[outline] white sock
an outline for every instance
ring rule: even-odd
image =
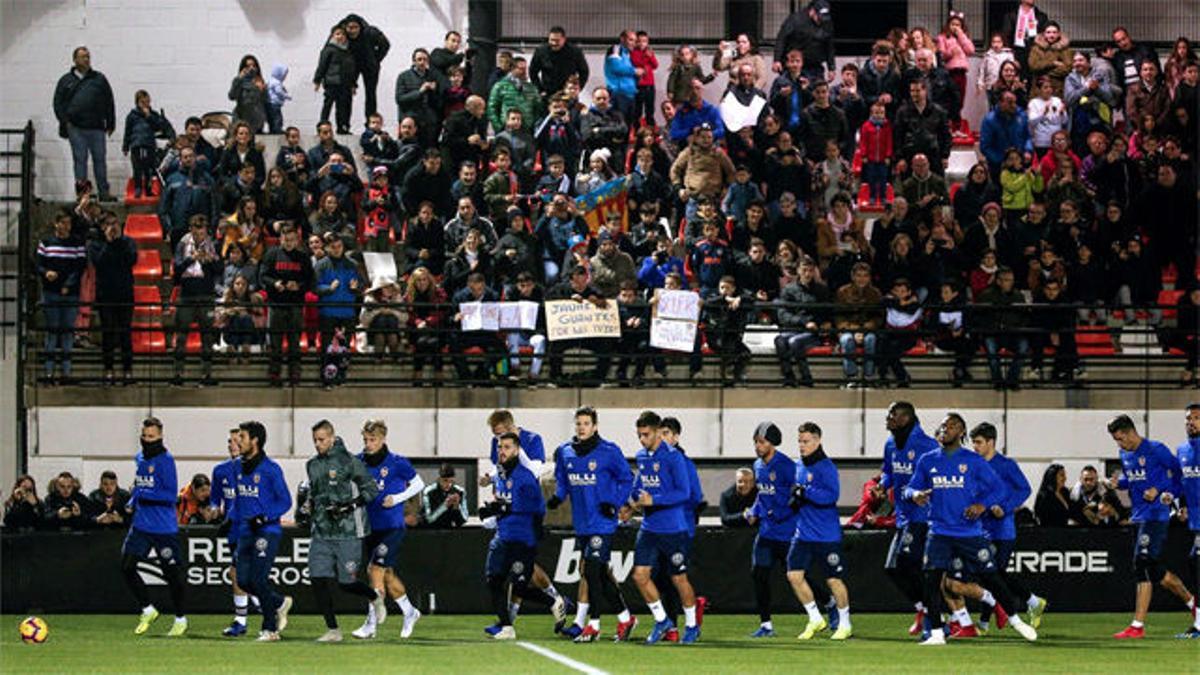
[[[773,631],[773,622],[768,620],[768,621],[761,622],[760,626],[765,629]]]
[[[953,614],[954,619],[959,622],[960,626],[966,627],[971,626],[973,623],[970,615],[966,608],[961,608],[963,609],[956,610]]]
[[[1027,609],[1031,611],[1035,610],[1041,603],[1041,599],[1037,596],[1031,593],[1031,594],[1027,600]]]
[[[648,606],[656,623],[661,622],[667,619],[667,616],[661,600],[648,603]]]
[[[596,631],[600,630],[600,619],[591,619],[587,622],[589,627]]]
[[[1196,605],[1195,597],[1193,594],[1185,603],[1188,609],[1190,610],[1194,609]]]
[[[415,609],[405,594],[395,600],[405,615],[410,615]]]
[[[365,625],[372,629],[376,626],[376,619],[375,612],[373,604],[369,603],[368,606],[368,612],[366,620]]]
[[[627,623],[631,618],[630,612],[626,609],[619,613],[617,618],[620,623]]]
[[[926,608],[925,607],[923,603],[924,602],[919,601],[914,604],[914,609],[919,612],[924,612]]]
[[[543,591],[553,599],[557,599],[559,597],[559,593],[554,585],[551,584]]]
[[[803,605],[810,622],[815,622],[821,620],[821,615],[818,607],[815,602],[810,602]]]
[[[939,638],[944,639],[944,629],[940,628],[930,630],[930,637],[931,639],[935,638]]]
[[[1135,620],[1131,621],[1131,627],[1136,628],[1140,628],[1144,627],[1144,623],[1135,619]]]
[[[233,599],[235,607],[235,612],[234,621],[238,624],[245,626],[247,622],[247,615],[249,603],[249,596],[245,595],[240,595],[234,594]]]
[[[1197,615],[1194,621],[1193,625],[1194,629],[1199,630],[1200,630],[1200,615]]]
[[[582,628],[587,620],[590,603],[580,602],[577,605],[577,611],[574,624]]]
[[[178,623],[186,623],[187,621],[186,617],[182,616],[176,616],[175,618],[175,622]]]
[[[839,620],[839,627],[847,627],[851,626],[849,605],[845,607],[839,607],[837,608]]]
[[[683,609],[685,617],[685,625],[689,628],[697,626],[696,617],[696,608],[694,605],[690,607],[684,607]]]
[[[156,610],[153,604],[150,604],[142,608],[142,613],[145,614]]]
[[[520,603],[509,603],[509,611],[510,621],[515,621],[519,613],[521,607]]]
[[[990,591],[984,590],[981,598],[980,599],[981,602],[991,607],[995,607],[996,603],[994,597]]]
[[[1024,624],[1023,620],[1021,619],[1019,615],[1013,614],[1015,615],[1010,615],[1009,619],[1009,623],[1015,626],[1019,626]]]

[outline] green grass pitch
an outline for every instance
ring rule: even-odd
[[[809,643],[795,640],[804,618],[793,615],[776,616],[777,639],[755,640],[746,637],[758,625],[756,616],[707,614],[699,645],[609,643],[614,621],[606,616],[604,642],[578,646],[553,635],[549,616],[522,616],[517,623],[518,639],[574,660],[582,669],[573,669],[518,644],[489,641],[480,630],[491,621],[485,616],[426,616],[421,621],[412,640],[399,640],[399,616],[387,621],[376,640],[361,642],[348,637],[362,617],[339,616],[347,643],[313,644],[325,628],[319,616],[293,616],[281,642],[261,645],[246,637],[232,640],[219,637],[228,616],[193,616],[186,639],[163,638],[172,620],[161,616],[146,637],[134,637],[135,615],[46,615],[51,637],[42,645],[22,644],[16,626],[23,617],[4,614],[0,650],[0,671],[15,673],[50,672],[210,672],[469,673],[655,673],[844,672],[972,672],[1023,673],[1104,671],[1109,672],[1200,673],[1200,640],[1174,640],[1173,635],[1186,627],[1185,613],[1150,615],[1146,640],[1120,643],[1108,637],[1128,623],[1127,614],[1054,614],[1051,605],[1036,644],[1026,643],[1010,630],[943,647],[919,647],[905,634],[911,615],[859,615],[854,617],[855,637],[846,643],[831,643],[828,631]],[[649,617],[643,617],[634,637],[645,639]],[[260,617],[250,617],[250,628],[256,633]]]

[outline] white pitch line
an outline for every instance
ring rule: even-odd
[[[604,671],[593,667],[560,654],[551,650],[532,643],[519,641],[514,644],[530,651],[587,675],[609,675]]]

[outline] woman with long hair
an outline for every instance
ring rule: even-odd
[[[251,54],[245,54],[240,61],[237,75],[233,78],[228,95],[228,99],[235,102],[234,115],[235,120],[245,121],[253,132],[261,132],[266,120],[267,84],[261,67],[257,58]]]
[[[1000,66],[999,77],[987,92],[989,109],[994,108],[998,103],[1003,93],[1007,91],[1013,92],[1017,99],[1018,108],[1026,108],[1028,101],[1028,92],[1022,74],[1021,68],[1018,62],[1014,61],[1004,61]]]
[[[958,105],[959,111],[950,111],[952,119],[957,118],[966,97],[967,89],[967,74],[969,67],[969,60],[975,53],[974,45],[968,32],[964,14],[960,11],[951,10],[947,22],[936,39],[937,53],[947,72],[959,91]]]
[[[1034,512],[1038,522],[1043,527],[1065,527],[1069,524],[1070,514],[1069,490],[1065,487],[1067,475],[1063,465],[1057,463],[1053,463],[1046,468],[1036,496]]]
[[[440,379],[443,366],[441,352],[442,346],[445,342],[442,331],[444,328],[447,297],[445,291],[439,287],[428,269],[424,267],[418,267],[410,274],[404,299],[408,307],[408,321],[409,341],[413,346],[414,370],[413,381],[418,386],[424,386],[423,370],[427,361],[432,361],[435,381]]]
[[[752,37],[745,33],[739,33],[734,42],[721,41],[714,56],[712,67],[715,72],[729,71],[729,87],[737,84],[737,73],[742,65],[750,65],[753,71],[755,87],[766,92],[767,86],[767,69],[765,61],[758,51],[757,46]]]
[[[1183,78],[1186,67],[1190,63],[1197,62],[1197,56],[1190,41],[1187,37],[1178,37],[1164,65],[1164,77],[1171,96],[1175,96],[1176,87]]]
[[[223,151],[217,169],[217,176],[219,180],[232,180],[236,178],[243,165],[248,162],[255,166],[255,183],[260,185],[266,180],[266,172],[262,146],[256,143],[254,130],[251,124],[245,121],[237,121]]]

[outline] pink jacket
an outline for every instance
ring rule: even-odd
[[[943,67],[947,70],[953,70],[958,69],[967,70],[969,66],[968,58],[975,54],[975,48],[969,37],[964,32],[959,34],[957,38],[939,33],[936,39],[936,46],[943,63]]]

